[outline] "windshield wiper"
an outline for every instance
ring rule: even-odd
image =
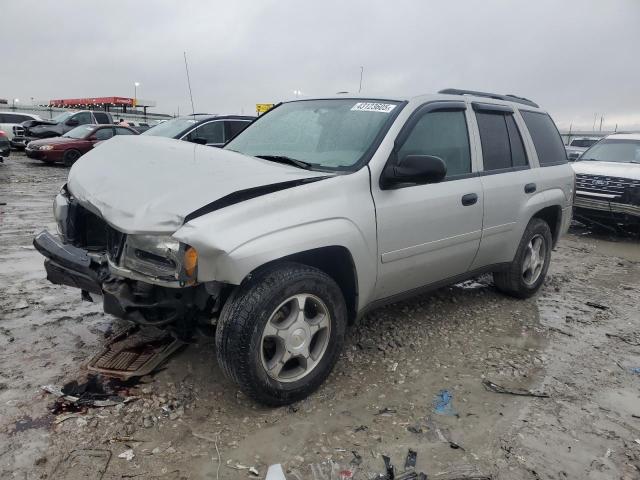
[[[279,163],[291,165],[295,166],[299,168],[308,170],[312,168],[313,164],[300,160],[285,156],[275,155],[254,155],[255,157]]]

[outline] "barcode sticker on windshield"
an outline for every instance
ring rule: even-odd
[[[351,111],[356,111],[377,112],[388,113],[392,111],[397,105],[384,103],[366,102],[359,102],[354,105],[351,109]]]

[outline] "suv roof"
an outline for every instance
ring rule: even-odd
[[[604,138],[610,139],[631,140],[640,140],[640,133],[615,133],[613,134],[608,135]]]
[[[516,104],[538,110],[542,111],[541,107],[536,103],[526,98],[510,94],[505,94],[507,95],[470,90],[448,88],[439,91],[435,94],[427,94],[403,96],[393,95],[389,95],[377,93],[373,95],[361,94],[337,94],[306,98],[300,98],[290,99],[286,101],[301,101],[319,99],[360,99],[396,101],[401,102],[421,102],[448,99],[452,96],[459,96],[471,97],[476,100],[487,103],[496,103],[505,102],[511,104]]]

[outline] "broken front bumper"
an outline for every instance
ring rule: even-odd
[[[93,257],[85,250],[62,242],[59,237],[45,230],[35,236],[33,243],[35,248],[46,257],[45,266],[48,280],[55,284],[66,285],[97,294],[102,295],[102,283],[105,279],[107,274],[104,264],[99,258]]]

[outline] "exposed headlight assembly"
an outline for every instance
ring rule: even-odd
[[[123,259],[123,266],[137,272],[166,280],[179,281],[185,284],[191,284],[195,282],[197,275],[197,263],[198,257],[197,252],[194,248],[182,243],[170,236],[148,235],[127,235]]]
[[[54,148],[53,145],[43,145],[39,146],[38,150],[44,151],[48,151],[53,149]]]

